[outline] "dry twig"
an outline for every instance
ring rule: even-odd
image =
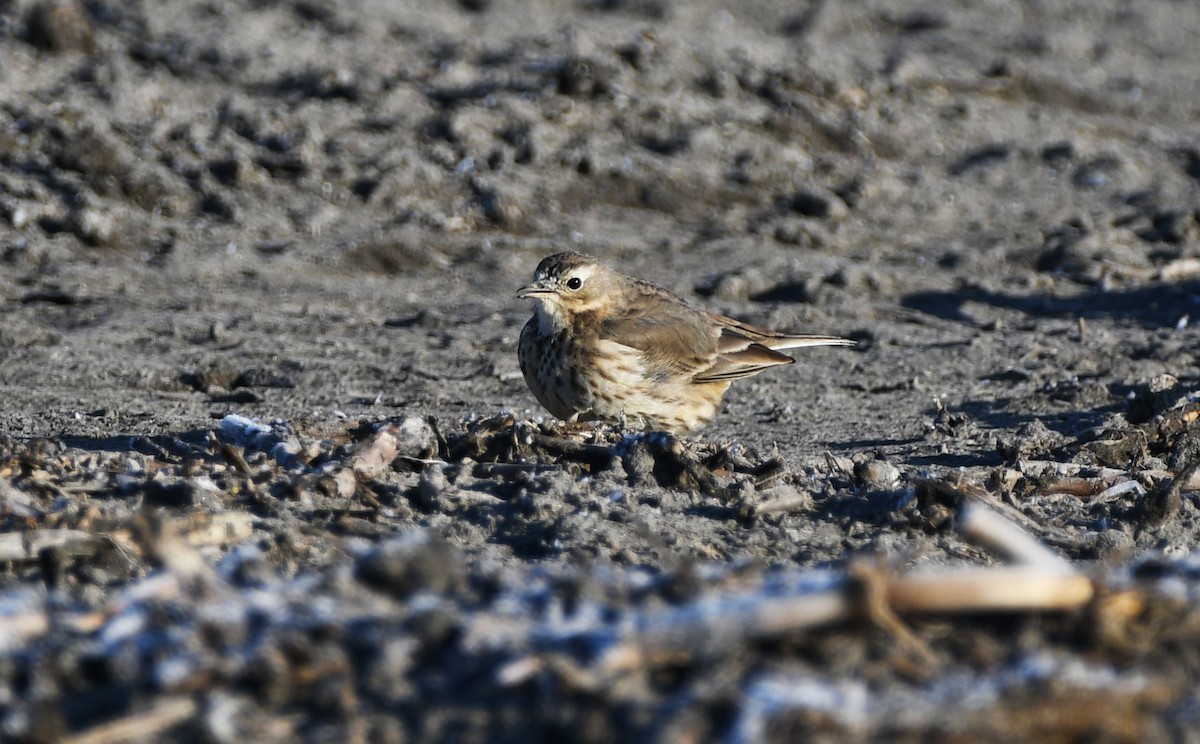
[[[1051,571],[1072,572],[1072,568],[1066,561],[1012,522],[1000,516],[1000,514],[977,503],[968,501],[961,507],[958,519],[958,531],[964,538],[989,549],[1018,564],[1038,567]]]
[[[776,638],[867,615],[893,634],[922,661],[933,663],[933,653],[896,616],[909,614],[1030,611],[1068,611],[1080,608],[1093,599],[1094,589],[1091,580],[1009,520],[978,504],[964,505],[958,522],[965,538],[984,545],[1018,562],[1015,566],[942,568],[896,576],[875,572],[864,586],[861,568],[831,579],[822,590],[812,590],[813,581],[804,582],[806,588],[784,596],[759,593],[702,602],[642,617],[631,634],[611,646],[601,659],[600,668],[609,673],[697,654],[710,653],[738,644]]]
[[[187,697],[176,697],[160,701],[150,710],[96,726],[81,733],[66,737],[62,740],[63,744],[119,744],[123,742],[146,741],[158,738],[166,731],[194,716],[198,710],[197,702]]]

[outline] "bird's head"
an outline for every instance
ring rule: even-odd
[[[517,297],[524,299],[532,299],[538,302],[541,309],[559,321],[575,314],[599,310],[610,302],[614,283],[618,276],[588,255],[575,252],[564,252],[549,256],[542,260],[535,271],[532,282],[518,290]]]

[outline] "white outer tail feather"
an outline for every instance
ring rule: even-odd
[[[771,338],[758,342],[773,350],[779,350],[823,346],[854,346],[858,344],[854,340],[839,337],[814,335],[810,336],[792,336],[775,339]]]

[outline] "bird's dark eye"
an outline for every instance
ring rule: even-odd
[[[580,289],[583,283],[582,279],[578,277],[571,277],[566,283],[566,287],[570,290],[574,291]]]

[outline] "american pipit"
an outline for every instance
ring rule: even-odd
[[[853,346],[853,340],[833,336],[785,334],[759,328],[722,315],[700,310],[661,286],[616,272],[583,253],[563,252],[544,258],[536,269],[533,282],[519,290],[516,296],[537,301],[534,314],[521,331],[518,353],[523,376],[537,400],[553,415],[566,421],[615,420],[678,433],[694,430],[710,421],[731,381],[796,361],[778,350],[814,346]]]

